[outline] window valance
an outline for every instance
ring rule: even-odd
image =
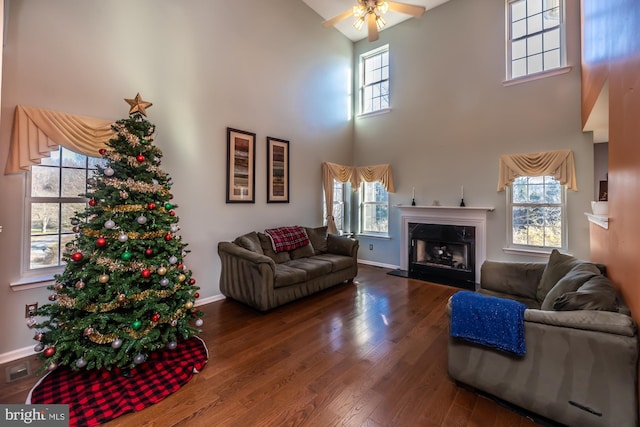
[[[574,191],[578,191],[573,152],[570,150],[558,150],[537,153],[517,154],[503,155],[500,157],[499,170],[499,181],[497,190],[502,191],[515,180],[518,176],[537,176],[550,175],[557,179],[561,184]]]
[[[322,175],[327,217],[328,233],[337,233],[333,215],[333,181],[335,180],[343,183],[350,182],[354,190],[358,189],[362,181],[369,182],[379,181],[385,188],[389,192],[395,192],[394,188],[391,165],[387,164],[357,167],[341,165],[327,162],[322,162]]]
[[[111,128],[112,121],[32,107],[18,105],[15,109],[13,128],[5,174],[28,172],[30,165],[39,164],[41,159],[49,156],[50,151],[57,150],[60,145],[76,152],[96,158],[99,149],[105,147],[105,143],[116,134]]]

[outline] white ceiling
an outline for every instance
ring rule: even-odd
[[[350,9],[356,4],[356,0],[301,0],[322,17],[322,20],[319,20],[318,25],[321,25],[324,20],[330,19]],[[359,31],[353,27],[353,17],[349,17],[334,26],[348,38],[354,42],[366,38],[367,34],[366,25]],[[383,30],[411,18],[416,20],[421,18],[412,18],[411,16],[389,11],[384,15],[384,19],[387,23]],[[424,6],[427,10],[431,9],[444,3],[450,0],[403,0],[402,3]]]

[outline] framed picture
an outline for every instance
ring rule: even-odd
[[[289,203],[289,141],[284,140],[271,137],[267,137],[267,203]]]
[[[227,176],[226,203],[255,203],[255,133],[248,132],[231,128],[227,128]]]

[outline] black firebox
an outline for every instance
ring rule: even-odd
[[[475,227],[467,226],[435,224],[409,223],[409,277],[463,288],[475,291],[475,275],[476,271],[475,258]]]

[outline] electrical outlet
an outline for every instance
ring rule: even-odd
[[[37,303],[26,304],[25,307],[25,318],[28,318],[34,315],[36,310],[38,309],[38,303],[36,302]]]
[[[373,244],[369,244],[369,250],[373,250]]]

